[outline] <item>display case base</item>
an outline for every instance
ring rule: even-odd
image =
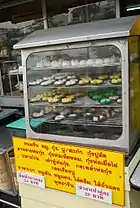
[[[76,207],[85,208],[91,208],[95,207],[102,208],[119,208],[120,206],[108,204],[85,198],[59,191],[58,191],[51,189],[45,188],[47,189],[42,189],[31,186],[30,185],[20,184],[20,188],[21,204],[22,208],[28,208],[32,207],[37,208],[63,208],[78,208]],[[138,150],[130,162],[128,166],[125,167],[125,206],[122,207],[125,208],[140,208],[140,199],[139,201],[140,196],[140,192],[136,190],[133,189],[130,184],[130,179],[140,159],[140,149],[138,149]]]
[[[20,185],[21,202],[22,208],[28,208],[32,207],[37,208],[46,208],[44,207],[51,208],[78,208],[76,207],[85,208],[91,208],[95,207],[102,208],[118,208],[121,206],[107,204],[92,200],[80,197],[70,194],[54,190],[47,189],[43,190],[39,189],[40,188],[35,188],[31,186],[23,184]],[[140,192],[136,191],[133,189],[130,191],[126,191],[125,193],[126,201],[126,205],[122,208],[139,208],[140,206],[140,199],[139,201],[140,196]]]

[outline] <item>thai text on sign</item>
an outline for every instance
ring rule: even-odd
[[[40,176],[28,173],[22,172],[17,172],[17,181],[20,183],[28,184],[34,186],[41,188],[45,188],[45,181],[43,176]]]
[[[86,198],[88,198],[103,202],[110,204],[112,204],[112,191],[96,187],[90,185],[80,184],[82,183],[77,183],[76,186],[76,195]]]
[[[44,141],[40,141],[27,139],[17,138],[13,138],[16,164],[17,171],[21,172],[25,172],[37,175],[44,176],[46,185],[46,187],[55,189],[63,191],[70,193],[76,194],[76,184],[79,183],[85,184],[105,189],[112,190],[112,203],[123,206],[124,204],[124,154],[122,153],[90,148],[75,146],[71,145],[67,145]]]

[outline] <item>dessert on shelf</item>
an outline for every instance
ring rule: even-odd
[[[56,56],[49,57],[45,57],[37,61],[36,66],[38,68],[48,67],[49,68],[61,68],[78,67],[96,67],[101,66],[112,65],[121,64],[121,59],[120,57],[116,55],[113,55],[108,57],[102,58],[103,57],[95,58],[95,57],[87,59],[76,58],[72,58],[68,56],[67,58],[61,58]]]
[[[108,74],[104,73],[97,75],[94,74],[94,71],[89,73],[88,74],[87,76],[84,72],[77,73],[79,72],[66,72],[54,73],[50,76],[45,76],[35,80],[30,81],[28,85],[31,86],[37,86],[35,85],[46,86],[58,87],[60,86],[67,87],[77,85],[77,86],[92,85],[103,85],[101,84],[110,85],[120,85],[122,82],[121,75],[119,72],[114,74],[115,73],[110,73]]]

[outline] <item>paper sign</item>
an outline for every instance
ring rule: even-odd
[[[89,185],[77,183],[76,186],[76,195],[79,196],[87,198],[92,199],[103,202],[110,204],[112,204],[112,191],[104,189]]]
[[[76,194],[76,184],[79,183],[94,186],[104,190],[108,190],[112,191],[112,203],[117,205],[124,206],[125,202],[124,171],[124,153],[106,150],[101,149],[70,145],[63,144],[52,142],[44,141],[29,139],[17,138],[13,138],[16,166],[16,171],[23,172],[43,176],[45,179],[45,187],[55,189],[74,194]]]
[[[22,172],[17,172],[17,181],[20,183],[22,183],[34,186],[41,188],[45,188],[45,181],[43,176],[40,176],[28,173]]]

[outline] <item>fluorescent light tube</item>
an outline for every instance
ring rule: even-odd
[[[128,7],[127,8],[126,10],[129,11],[140,10],[140,5],[134,5],[136,6]]]
[[[19,1],[14,1],[10,3],[11,2],[7,3],[4,3],[0,5],[0,10],[3,9],[7,8],[12,7],[23,4],[34,1],[32,0],[17,0]]]

